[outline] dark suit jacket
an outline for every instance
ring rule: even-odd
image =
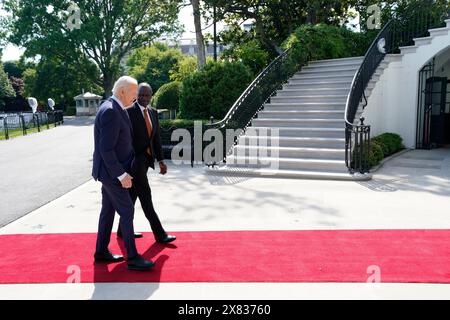
[[[132,145],[132,129],[131,124],[126,112],[120,106],[116,101],[110,99],[103,103],[100,107],[96,117],[94,129],[95,148],[93,158],[93,166],[92,175],[95,180],[104,181],[111,181],[118,182],[117,178],[126,172],[130,173],[134,157],[134,153]]]
[[[150,108],[148,109],[153,128],[151,137],[149,139],[145,119],[139,106],[136,102],[131,109],[127,110],[132,124],[133,132],[133,146],[136,156],[136,160],[146,157],[150,159],[150,167],[155,169],[155,159],[157,162],[164,160],[163,150],[161,142],[160,131],[157,109]],[[150,147],[152,155],[151,158],[146,151]]]

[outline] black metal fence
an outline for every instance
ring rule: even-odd
[[[27,135],[31,131],[35,131],[39,132],[44,129],[48,129],[52,126],[55,127],[64,123],[63,112],[59,110],[57,111],[30,113],[6,113],[0,114],[0,137],[7,140],[14,136],[21,135]]]
[[[400,51],[401,47],[413,45],[416,38],[425,37],[429,35],[429,29],[439,28],[445,26],[445,21],[450,15],[450,0],[422,0],[416,1],[405,2],[403,8],[397,7],[391,19],[380,32],[367,52],[363,62],[355,76],[351,86],[351,91],[347,101],[345,114],[346,130],[346,164],[351,172],[367,173],[370,168],[368,158],[371,152],[370,141],[370,126],[364,125],[364,119],[360,119],[362,123],[356,124],[355,117],[357,112],[361,104],[363,109],[367,106],[367,98],[365,92],[368,85],[380,64],[387,54],[396,53]]]

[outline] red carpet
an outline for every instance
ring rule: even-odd
[[[0,284],[39,283],[65,283],[70,276],[67,272],[69,266],[79,266],[81,282],[89,283],[96,282],[366,282],[369,276],[366,269],[374,264],[381,269],[381,282],[450,283],[450,230],[368,230],[364,231],[268,231],[246,232],[187,232],[175,233],[179,238],[170,248],[154,244],[151,234],[146,234],[144,239],[137,239],[139,252],[145,252],[144,256],[157,262],[157,268],[151,272],[143,273],[126,270],[126,263],[93,266],[93,253],[96,234],[12,235],[0,236]],[[115,254],[121,251],[117,239],[113,235],[111,249]]]

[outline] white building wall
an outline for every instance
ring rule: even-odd
[[[419,80],[419,73],[423,66],[430,62],[437,55],[442,54],[436,61],[436,70],[441,70],[444,63],[444,73],[450,77],[450,63],[448,63],[450,56],[450,31],[447,34],[435,36],[430,44],[420,46],[415,53],[405,53],[400,61],[392,61],[384,71],[371,94],[368,100],[368,105],[363,114],[366,119],[365,123],[371,125],[373,136],[388,132],[396,133],[401,135],[407,148],[415,148],[416,144],[416,131],[418,100]]]

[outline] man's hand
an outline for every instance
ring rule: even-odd
[[[167,165],[163,162],[159,162],[160,172],[161,175],[163,175],[167,174],[167,169],[168,171]]]
[[[132,181],[133,177],[128,174],[127,174],[123,180],[121,182],[123,188],[128,189],[132,188]]]

